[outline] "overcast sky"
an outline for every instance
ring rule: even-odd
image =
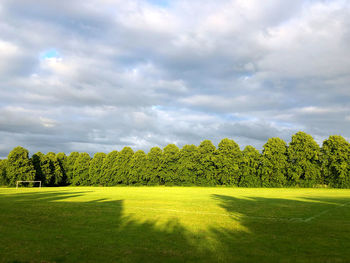
[[[125,146],[148,151],[153,146],[163,147],[172,142],[181,147],[185,144],[198,144],[205,139],[211,139],[215,145],[224,137],[233,138],[242,147],[251,144],[260,150],[268,138],[278,136],[288,142],[293,134],[300,130],[310,134],[320,143],[331,134],[339,134],[350,139],[350,0],[222,0],[216,1],[202,0],[180,1],[152,0],[86,0],[82,1],[64,0],[0,0],[0,157],[5,157],[13,147],[20,145],[29,149],[30,153],[51,151],[58,152],[85,151],[91,154],[100,151],[120,150]]]

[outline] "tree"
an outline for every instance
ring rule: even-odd
[[[114,179],[116,175],[115,165],[114,167],[114,165],[117,160],[119,153],[119,152],[115,150],[107,154],[106,158],[104,159],[103,164],[101,170],[101,175],[100,182],[102,185],[109,186],[113,185]]]
[[[140,150],[139,150],[134,153],[131,163],[129,176],[128,183],[128,184],[132,185],[133,184],[140,184],[144,185],[148,182],[144,180],[146,172],[147,157],[144,151]]]
[[[303,132],[299,132],[293,135],[287,151],[288,155],[288,184],[295,186],[295,185],[302,186],[311,187],[317,184],[320,179],[321,170],[320,169],[320,147],[314,140],[311,136]]]
[[[8,179],[6,174],[7,164],[8,160],[7,159],[1,160],[0,158],[0,185],[8,185]]]
[[[61,185],[67,185],[68,181],[67,180],[68,160],[68,158],[65,153],[61,152],[57,154],[56,157],[60,167],[63,174],[63,179],[62,177]]]
[[[77,186],[80,185],[90,185],[89,178],[89,171],[90,159],[91,159],[88,153],[80,153],[74,164],[73,176],[73,180],[72,184]]]
[[[116,176],[114,179],[115,184],[127,184],[127,183],[129,176],[131,163],[134,152],[133,151],[130,147],[124,147],[118,156],[114,165],[114,170],[116,170]]]
[[[279,138],[270,138],[267,142],[263,147],[262,159],[261,166],[261,174],[262,186],[267,187],[282,187],[286,185],[286,180],[287,164],[288,166],[287,159],[287,147],[285,141]]]
[[[67,171],[66,169],[67,182],[70,184],[72,184],[73,180],[74,165],[76,161],[79,156],[79,153],[77,152],[73,152],[68,156],[66,166]]]
[[[159,174],[162,158],[162,150],[158,147],[152,147],[147,155],[146,169],[145,176],[144,180],[150,185],[156,185],[160,184],[160,178]]]
[[[62,184],[63,180],[63,173],[61,169],[61,167],[55,153],[54,152],[50,152],[46,154],[47,159],[48,157],[49,163],[50,171],[47,177],[46,178],[46,184],[52,186],[58,186]]]
[[[210,140],[206,140],[202,141],[198,148],[198,153],[196,169],[196,183],[200,185],[215,185],[217,181],[216,179],[216,175],[215,156],[214,156],[216,149],[215,147]]]
[[[38,153],[33,154],[32,158],[31,158],[36,172],[35,179],[36,180],[41,181],[43,185],[48,185],[48,183],[46,183],[46,178],[49,177],[51,171],[50,168],[50,162],[48,158],[42,153],[40,152],[36,152]]]
[[[281,138],[270,138],[263,147],[262,154],[252,146],[247,146],[242,152],[237,143],[230,139],[224,138],[219,144],[217,150],[210,140],[205,140],[197,147],[193,145],[185,145],[181,150],[174,144],[167,145],[163,150],[158,147],[151,148],[147,155],[141,150],[134,153],[130,147],[124,147],[121,152],[113,151],[107,154],[103,153],[96,153],[92,160],[87,153],[72,152],[68,157],[62,152],[57,154],[50,152],[45,155],[39,152],[29,158],[29,151],[19,146],[13,149],[5,160],[0,160],[0,185],[7,185],[14,186],[19,179],[25,181],[40,180],[45,186],[76,185],[103,185],[110,186],[119,184],[170,185],[232,185],[244,187],[270,187],[299,186],[312,187],[321,184],[327,184],[332,187],[350,188],[350,144],[343,136],[334,135],[325,140],[321,148],[310,135],[303,132],[298,132],[293,135],[289,147]]]
[[[333,135],[323,142],[322,149],[322,170],[326,184],[328,184],[333,187],[346,188],[350,188],[350,144],[342,136],[338,135]]]
[[[198,165],[197,159],[198,155],[198,150],[196,146],[192,144],[193,145],[186,145],[179,151],[178,167],[177,172],[178,170],[178,176],[180,184],[183,184],[192,185],[196,183],[196,165]]]
[[[179,184],[179,180],[177,172],[178,161],[179,155],[179,148],[174,144],[170,144],[165,147],[164,147],[162,156],[161,160],[160,175],[161,184],[173,185],[174,184]]]
[[[226,185],[234,185],[238,186],[239,181],[241,174],[240,166],[242,162],[242,153],[237,143],[232,140],[225,138],[219,143],[218,148],[216,152],[216,156],[215,161],[217,169],[217,174],[218,180],[221,184]]]
[[[92,185],[96,185],[100,184],[101,180],[102,168],[105,157],[106,159],[106,154],[101,152],[100,153],[96,153],[90,163],[89,172],[89,180],[91,184]]]
[[[241,180],[240,178],[239,186],[244,187],[259,187],[261,186],[261,182],[259,173],[259,169],[261,160],[261,155],[259,151],[252,146],[248,145],[249,146],[246,146],[242,153],[243,153],[242,163],[241,168]]]
[[[29,151],[24,148],[20,146],[16,147],[10,152],[8,156],[7,167],[7,177],[9,181],[9,185],[14,186],[16,183],[16,181],[22,180],[28,180],[33,181],[35,178],[35,170],[31,160],[29,158]]]

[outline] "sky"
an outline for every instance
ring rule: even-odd
[[[154,146],[163,147],[172,142],[181,147],[186,144],[198,144],[205,139],[210,139],[216,146],[224,137],[234,139],[242,149],[250,144],[261,150],[268,138],[279,137],[288,142],[297,131],[304,131],[312,135],[319,144],[330,135],[338,134],[350,139],[350,1],[344,0],[211,0],[143,0],[87,0],[83,1],[71,0],[0,0],[0,157],[6,157],[13,147],[20,145],[28,149],[31,153],[52,151],[69,153],[73,151],[93,153],[120,150],[125,146],[147,151]]]

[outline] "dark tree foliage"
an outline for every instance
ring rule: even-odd
[[[42,185],[48,185],[50,184],[46,182],[46,178],[49,177],[50,171],[50,162],[49,160],[43,153],[39,152],[35,154],[31,158],[36,172],[35,179],[42,182]]]
[[[216,149],[215,147],[210,140],[205,140],[203,141],[202,141],[198,148],[198,156],[196,168],[196,180],[197,184],[202,185],[215,185],[217,182],[216,176],[215,153]]]
[[[104,153],[96,153],[90,163],[89,172],[89,180],[92,185],[97,185],[101,184],[101,176],[103,163],[106,157],[106,154]]]
[[[237,143],[230,139],[226,138],[219,143],[218,148],[216,152],[216,156],[215,160],[217,172],[217,178],[220,184],[225,185],[233,185],[237,186],[241,176],[241,171],[240,166],[242,162],[242,153]]]
[[[321,171],[320,166],[320,147],[314,140],[311,136],[303,132],[299,132],[292,136],[292,140],[289,145],[288,150],[288,184],[294,186],[300,186],[311,187],[316,185],[319,183]]]
[[[261,174],[262,186],[267,187],[282,187],[286,185],[286,179],[288,163],[287,162],[287,147],[286,142],[279,138],[270,138],[267,142],[263,147],[262,159],[261,164]]]
[[[119,153],[118,151],[113,151],[108,154],[107,155],[103,162],[102,169],[101,173],[100,184],[107,186],[109,186],[113,185],[115,176],[116,176],[116,170],[113,169],[117,169],[114,164],[116,163]]]
[[[248,146],[242,151],[233,140],[225,138],[218,145],[217,149],[210,140],[204,140],[198,147],[194,145],[185,145],[181,150],[174,144],[167,145],[163,150],[158,147],[151,148],[147,155],[141,150],[135,152],[129,147],[124,147],[122,151],[113,151],[107,154],[103,153],[96,153],[92,159],[87,153],[72,152],[68,157],[63,153],[56,154],[51,152],[45,155],[39,151],[30,158],[27,150],[21,147],[14,148],[5,160],[0,160],[0,185],[14,186],[18,180],[40,180],[44,186],[81,185],[91,185],[110,186],[122,184],[131,185],[221,185],[247,187],[312,187],[325,186],[341,188],[350,188],[350,144],[342,137],[337,135],[331,136],[324,141],[321,149],[311,136],[303,132],[299,132],[293,135],[289,147],[281,138],[270,138],[263,147],[262,154],[252,146]]]
[[[61,185],[67,185],[67,176],[68,162],[68,158],[65,153],[63,153],[61,152],[57,154],[56,157],[62,172],[63,177],[62,178]]]
[[[192,144],[193,145],[186,145],[181,149],[179,153],[179,157],[177,165],[177,174],[180,186],[181,185],[195,185],[196,183],[196,171],[198,163],[198,150],[196,146]]]
[[[7,163],[8,162],[7,159],[1,160],[0,158],[0,185],[8,185],[9,182],[8,181],[6,173]]]
[[[177,173],[177,165],[179,157],[179,148],[174,144],[168,144],[163,150],[163,152],[161,160],[161,165],[159,173],[161,182],[161,184],[172,185],[178,185],[179,183],[179,179]]]
[[[35,175],[36,173],[31,159],[29,159],[29,151],[24,148],[20,146],[16,147],[8,154],[6,174],[10,186],[16,185],[16,181],[22,181],[27,180],[32,181],[35,179]]]
[[[80,153],[74,164],[73,175],[72,184],[77,186],[80,185],[90,185],[89,176],[90,157],[88,153]]]
[[[63,184],[63,172],[61,169],[61,167],[55,153],[51,152],[50,152],[46,154],[46,158],[48,159],[49,163],[49,173],[46,178],[46,185],[51,186],[58,186]]]
[[[162,150],[158,147],[153,147],[149,152],[147,155],[146,169],[145,174],[145,178],[146,180],[148,185],[156,185],[161,184],[160,176],[159,174],[160,168],[162,161]]]
[[[75,162],[79,156],[79,153],[77,152],[73,152],[68,156],[67,160],[67,164],[66,162],[67,168],[66,172],[67,182],[70,184],[74,183],[73,182],[73,175]]]
[[[350,188],[350,144],[343,137],[338,135],[334,135],[329,137],[328,139],[323,142],[322,149],[322,170],[325,182],[327,184],[333,187],[346,188]]]
[[[116,171],[116,175],[114,178],[114,185],[119,184],[127,184],[129,176],[131,164],[134,152],[133,151],[130,147],[124,147],[117,157],[116,161],[114,164],[114,171]]]
[[[261,183],[259,170],[260,166],[261,159],[261,155],[257,149],[256,150],[253,146],[247,145],[243,151],[243,156],[241,166],[241,178],[239,184],[239,186],[244,187],[261,187]]]
[[[128,180],[128,184],[133,185],[133,184],[146,185],[147,181],[145,177],[146,173],[147,156],[144,151],[140,150],[139,150],[134,153],[131,163],[129,176]]]

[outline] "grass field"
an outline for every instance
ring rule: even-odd
[[[350,190],[326,189],[260,189],[181,187],[112,187],[108,188],[80,187],[67,187],[65,188],[24,188],[20,189],[0,188],[0,262],[7,262],[246,262],[350,262]]]

